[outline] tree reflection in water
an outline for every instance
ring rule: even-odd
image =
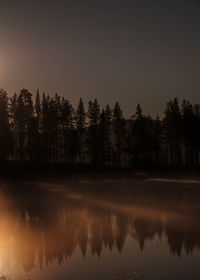
[[[57,186],[45,184],[23,184],[12,186],[7,185],[1,188],[0,203],[0,236],[1,254],[8,260],[11,256],[22,266],[26,272],[32,271],[37,257],[41,270],[56,260],[60,266],[63,261],[71,257],[76,248],[80,248],[83,257],[87,257],[87,251],[91,250],[92,254],[101,257],[102,249],[107,248],[111,251],[115,248],[122,253],[128,235],[137,242],[141,251],[144,250],[147,240],[153,240],[157,235],[160,239],[164,234],[167,239],[168,247],[171,253],[180,257],[184,248],[187,254],[192,253],[194,249],[200,247],[200,226],[199,222],[200,206],[200,192],[196,186],[190,188],[186,185],[169,187],[166,182],[161,188],[158,182],[150,182],[144,181],[138,182],[131,186],[129,182],[125,182],[122,189],[119,183],[98,181],[91,184],[80,184],[72,182],[65,186]]]

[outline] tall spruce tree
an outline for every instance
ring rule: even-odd
[[[193,139],[193,143],[195,150],[195,164],[198,165],[199,165],[200,161],[200,129],[196,129],[198,127],[200,127],[200,105],[198,104],[194,104],[194,116],[195,114],[193,126],[195,128],[195,135]]]
[[[105,110],[103,109],[100,115],[100,136],[99,134],[100,140],[100,150],[101,164],[105,167],[110,167],[111,163],[112,144],[111,143],[111,118],[112,116],[111,111],[109,105],[107,105]]]
[[[117,167],[121,167],[122,163],[122,153],[124,152],[125,136],[126,138],[125,131],[125,120],[123,116],[123,113],[118,102],[116,102],[113,112],[113,120],[114,136],[114,140],[116,157]]]
[[[74,162],[74,158],[76,157],[77,144],[75,135],[74,126],[74,110],[71,104],[67,100],[63,99],[62,100],[62,124],[64,144],[64,162],[70,163]]]
[[[165,111],[164,123],[165,129],[165,139],[168,149],[168,156],[167,154],[169,164],[172,165],[177,165],[181,163],[181,114],[178,99],[176,98],[167,103],[167,107]]]
[[[42,161],[45,162],[50,162],[50,145],[51,141],[50,136],[50,130],[49,109],[50,97],[44,93],[43,92],[42,99],[42,104],[41,109],[42,113],[41,122],[41,129],[42,147]]]
[[[106,129],[106,120],[105,111],[103,108],[100,115],[99,132],[99,145],[100,143],[99,147],[100,151],[99,150],[100,154],[100,165],[105,167],[106,165],[106,145],[105,147],[106,143],[105,139]]]
[[[12,153],[11,158],[13,161],[17,161],[18,160],[17,147],[17,136],[16,138],[17,130],[17,121],[16,117],[17,99],[17,95],[15,92],[14,94],[10,99],[10,106],[9,110],[10,120],[10,125],[12,140]]]
[[[82,98],[80,98],[77,110],[76,111],[76,116],[75,118],[76,122],[76,126],[78,135],[78,140],[79,146],[78,144],[79,149],[78,150],[79,156],[79,160],[80,164],[83,164],[85,160],[84,157],[85,144],[86,122],[86,115]]]
[[[11,147],[11,135],[10,130],[9,115],[8,100],[7,93],[3,90],[1,88],[0,93],[0,162],[3,162],[7,160],[8,158]]]
[[[89,120],[88,135],[88,149],[89,157],[91,158],[91,162],[95,165],[93,166],[98,166],[100,162],[100,141],[99,132],[100,112],[100,107],[98,103],[97,99],[95,99],[94,102],[89,101],[87,116]]]
[[[187,100],[183,100],[181,111],[182,119],[182,134],[184,145],[184,160],[186,165],[190,165],[194,164],[195,156],[194,158],[195,152],[194,142],[196,131],[196,127],[194,127],[195,123],[195,117],[194,108],[192,104],[188,101]]]

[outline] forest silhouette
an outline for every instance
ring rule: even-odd
[[[24,89],[17,94],[15,93],[10,99],[4,90],[0,90],[0,162],[3,163],[7,162],[49,164],[65,164],[69,166],[82,166],[108,168],[139,168],[165,166],[192,166],[199,165],[200,143],[200,104],[192,104],[187,100],[183,100],[181,106],[176,98],[168,102],[162,119],[158,117],[155,119],[148,115],[144,115],[140,104],[138,104],[136,110],[130,118],[125,118],[122,109],[117,101],[112,109],[108,104],[105,108],[101,109],[97,99],[89,102],[86,110],[85,106],[81,97],[77,109],[73,108],[69,101],[61,97],[56,93],[54,97],[44,94],[40,95],[38,90],[35,99],[28,90]]]

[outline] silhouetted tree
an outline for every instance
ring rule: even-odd
[[[11,159],[15,161],[17,160],[17,149],[16,130],[17,125],[16,114],[17,95],[15,92],[14,94],[10,99],[10,124],[12,139],[12,152]]]
[[[153,130],[153,143],[154,158],[156,165],[159,165],[159,163],[164,163],[159,161],[161,161],[160,155],[161,157],[161,148],[163,143],[162,134],[163,133],[162,124],[160,119],[158,115],[154,123]]]
[[[111,132],[112,126],[112,114],[109,105],[107,105],[105,110],[103,109],[100,115],[100,125],[99,123],[100,131],[100,152],[101,164],[105,167],[110,167],[111,163],[111,157],[113,153],[111,138],[111,136],[112,130]]]
[[[139,103],[137,106],[132,128],[133,138],[133,154],[134,152],[133,160],[135,161],[136,165],[140,167],[144,165],[147,161],[147,155],[150,148],[151,142],[150,144],[151,141],[148,129],[149,124],[151,120],[146,118],[142,113],[142,109]]]
[[[88,135],[88,149],[89,155],[93,164],[96,166],[99,165],[100,155],[100,136],[99,132],[100,132],[99,128],[100,116],[100,107],[97,100],[96,98],[94,102],[89,101],[87,116],[89,120]]]
[[[116,102],[113,112],[113,121],[114,135],[114,139],[116,158],[117,166],[120,167],[121,167],[122,160],[121,156],[124,150],[125,134],[125,121],[123,115],[123,113],[118,102]]]
[[[107,105],[105,111],[105,120],[104,135],[105,159],[106,166],[110,167],[111,163],[111,157],[113,153],[111,137],[111,133],[112,133],[111,129],[111,125],[112,115],[111,110],[108,104]]]
[[[77,131],[74,126],[74,110],[71,104],[67,100],[63,99],[62,104],[62,124],[64,135],[64,156],[65,162],[69,163],[73,163],[78,153],[79,148],[78,147],[78,135]]]
[[[78,140],[79,144],[78,146],[79,160],[80,164],[83,164],[85,160],[84,158],[85,144],[85,136],[86,130],[85,132],[86,126],[86,115],[82,98],[80,98],[78,106],[76,113],[76,124],[78,135]]]
[[[167,103],[167,107],[165,111],[164,123],[165,129],[165,138],[168,149],[168,162],[172,165],[176,165],[181,163],[181,116],[179,104],[177,98],[174,99]]]
[[[16,151],[16,159],[20,161],[21,162],[26,161],[27,157],[31,158],[30,152],[32,144],[33,139],[32,136],[32,120],[34,116],[32,97],[31,93],[27,90],[23,88],[17,97],[16,93],[11,100],[11,106],[12,124],[14,135]]]
[[[8,158],[11,147],[11,137],[9,120],[9,116],[8,99],[6,91],[0,90],[0,162],[3,162],[7,160]]]
[[[195,134],[193,138],[193,143],[195,151],[195,164],[199,164],[200,145],[200,129],[195,129],[200,127],[200,105],[198,104],[194,104],[194,116],[193,127],[195,131]]]
[[[34,107],[35,114],[34,115],[35,119],[33,121],[33,125],[35,129],[34,128],[33,134],[33,138],[35,139],[33,155],[32,157],[35,158],[32,160],[39,162],[40,162],[42,158],[41,154],[42,156],[42,115],[41,100],[39,90],[37,90]]]
[[[42,143],[42,158],[44,162],[49,162],[50,160],[50,145],[51,141],[50,136],[50,121],[49,117],[50,97],[43,93],[42,100],[42,105],[41,112],[42,110],[41,125]]]

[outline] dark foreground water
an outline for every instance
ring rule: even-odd
[[[128,279],[137,275],[142,275],[142,279],[150,280],[181,279],[200,279],[200,181],[193,180],[141,179],[143,180],[71,180],[58,184],[45,183],[1,184],[0,191],[0,273],[10,279],[51,280],[97,280]]]

